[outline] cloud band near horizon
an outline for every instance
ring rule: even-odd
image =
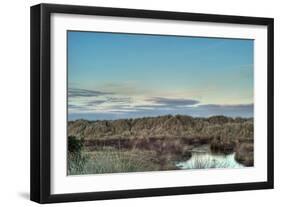
[[[170,114],[172,115],[179,114],[201,117],[206,117],[216,115],[222,115],[234,117],[253,117],[253,103],[245,104],[206,104],[202,103],[198,100],[183,98],[152,97],[129,97],[111,92],[94,91],[82,89],[72,88],[68,92],[68,119],[71,120],[79,119],[102,120],[111,120],[123,118],[134,118],[152,116],[158,116]]]

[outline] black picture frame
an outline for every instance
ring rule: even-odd
[[[273,145],[274,119],[274,107],[273,103],[274,89],[273,59],[274,45],[274,20],[270,18],[203,14],[161,11],[96,7],[67,5],[45,4],[40,4],[31,7],[31,34],[30,38],[31,42],[31,140],[31,146],[30,159],[31,163],[30,186],[30,200],[40,203],[47,203],[96,200],[156,196],[203,193],[265,189],[272,189],[274,185],[274,149]],[[200,22],[207,22],[226,23],[256,25],[263,25],[267,26],[267,39],[268,43],[267,52],[267,68],[268,80],[267,89],[268,95],[267,99],[268,107],[267,128],[268,126],[267,143],[267,181],[263,182],[255,182],[232,184],[227,184],[196,186],[176,187],[145,189],[82,193],[64,194],[51,194],[50,172],[51,168],[50,155],[51,144],[50,139],[51,112],[50,107],[51,98],[50,83],[51,78],[50,69],[50,31],[51,33],[50,16],[53,13],[59,13],[123,17],[146,18],[155,19],[176,20]]]

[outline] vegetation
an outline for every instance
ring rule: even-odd
[[[210,147],[213,152],[220,153],[229,154],[233,152],[235,147],[235,142],[234,142],[231,140],[224,138],[222,138],[218,136],[218,137],[212,139],[211,144],[210,142]]]
[[[253,143],[241,143],[239,144],[238,144],[235,156],[235,159],[239,162],[245,165],[246,166],[253,166],[254,164],[254,156],[253,152],[254,150]]]
[[[68,161],[69,161],[68,170],[68,175],[91,174],[113,173],[132,172],[149,171],[162,170],[166,168],[164,167],[171,169],[171,166],[166,166],[166,161],[163,162],[162,157],[157,157],[155,153],[151,151],[144,151],[134,150],[126,151],[113,149],[109,147],[106,147],[93,152],[87,152],[83,151],[78,154],[69,154]]]
[[[140,156],[138,152],[134,151],[125,152],[123,151],[108,149],[104,149],[97,152],[92,153],[89,162],[87,162],[86,166],[85,164],[84,173],[88,174],[105,173],[116,173],[129,172],[150,171],[157,170],[157,165],[150,160],[146,159],[144,155]]]
[[[83,143],[83,139],[78,139],[74,136],[70,136],[68,137],[68,141],[67,166],[68,170],[67,171],[68,174],[80,174],[84,171],[84,167],[85,165],[88,161],[88,157],[83,151],[84,146]]]
[[[171,116],[170,114],[166,116],[138,118],[136,119],[125,119],[106,121],[108,120],[100,121],[90,121],[84,120],[70,121],[68,124],[68,132],[70,136],[83,137],[87,140],[129,139],[165,138],[179,138],[192,139],[197,138],[199,139],[219,137],[224,137],[231,140],[235,140],[238,138],[253,138],[253,118],[233,118],[221,116],[215,116],[207,118],[199,118],[182,115]]]
[[[175,164],[176,162],[185,161],[191,158],[192,154],[191,152],[194,147],[208,145],[212,153],[230,154],[235,153],[235,159],[245,166],[253,166],[254,162],[253,153],[253,119],[232,118],[221,116],[216,116],[208,118],[195,118],[188,116],[178,115],[174,116],[168,115],[167,116],[117,120],[113,121],[90,121],[82,120],[72,121],[68,123],[68,174],[74,175],[79,174],[112,173],[163,170],[169,170],[178,169]],[[217,163],[207,159],[203,160],[195,158],[191,166],[194,169],[225,167],[233,167],[226,163]]]

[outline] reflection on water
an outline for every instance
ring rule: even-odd
[[[209,147],[204,146],[199,148],[195,149],[192,150],[192,156],[189,160],[176,163],[176,166],[182,169],[196,169],[217,168],[239,168],[244,167],[243,165],[238,163],[234,158],[235,154],[234,153],[226,155],[222,154],[215,154],[210,152]]]

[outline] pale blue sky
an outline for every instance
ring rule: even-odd
[[[82,32],[68,31],[68,59],[69,119],[83,118],[90,119],[111,119],[160,115],[169,114],[186,114],[196,116],[224,115],[233,116],[252,116],[253,110],[253,40],[210,38],[204,38],[169,36],[109,33]]]

